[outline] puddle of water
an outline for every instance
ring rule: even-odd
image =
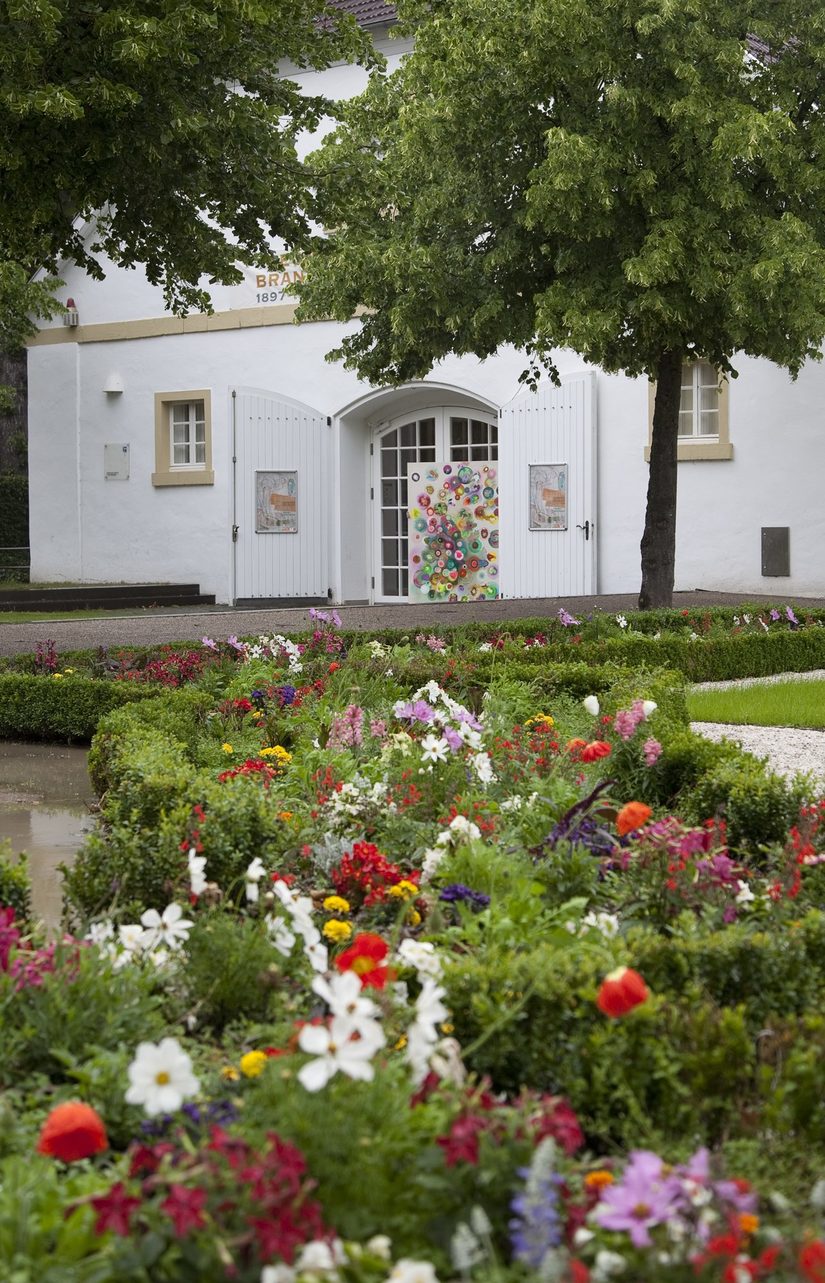
[[[56,866],[71,863],[85,836],[95,824],[88,807],[94,800],[94,793],[87,773],[87,749],[68,746],[18,743],[0,741],[0,841],[10,838],[13,852],[26,852],[32,885],[32,914],[52,928],[58,925],[61,913],[61,879]]]

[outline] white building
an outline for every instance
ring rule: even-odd
[[[650,396],[648,383],[587,369],[575,354],[559,353],[562,389],[519,390],[524,354],[504,349],[491,360],[448,358],[424,382],[393,390],[372,388],[324,358],[343,333],[336,323],[293,324],[295,305],[283,294],[295,271],[288,262],[280,273],[250,270],[243,285],[212,289],[214,314],[174,318],[142,273],[109,266],[101,283],[68,264],[61,298],[75,302],[77,323],[42,327],[29,348],[29,450],[32,581],[102,583],[197,582],[220,602],[379,602],[473,596],[539,597],[637,591],[647,478]],[[808,363],[797,381],[766,361],[740,360],[738,379],[720,393],[710,367],[686,368],[680,450],[676,587],[802,595],[823,593],[825,367]],[[366,78],[360,67],[339,66],[322,73],[295,73],[332,98],[356,93]],[[393,64],[405,49],[378,26],[375,39]],[[359,0],[366,16],[382,0]]]

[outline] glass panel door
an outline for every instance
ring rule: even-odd
[[[477,417],[477,412],[439,409],[396,420],[390,428],[379,433],[374,440],[375,459],[373,493],[376,512],[374,601],[405,601],[408,596],[408,465],[420,463],[434,463],[438,460],[462,461],[495,460],[498,456],[497,420]]]

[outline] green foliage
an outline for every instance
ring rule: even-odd
[[[52,1159],[27,1155],[0,1160],[0,1274],[7,1283],[108,1283],[111,1277],[111,1261],[107,1245],[94,1231],[95,1215],[87,1200],[107,1187],[107,1179],[85,1166],[62,1172]]]
[[[765,770],[764,766],[745,753],[722,761],[697,779],[691,791],[682,794],[683,812],[686,819],[699,822],[717,816],[726,820],[728,841],[733,852],[756,854],[760,847],[783,842],[790,826],[797,817],[800,799],[781,777]]]
[[[25,857],[13,857],[10,840],[0,840],[0,907],[10,907],[14,909],[16,920],[24,923],[29,919],[31,904],[31,883]]]
[[[307,235],[307,205],[312,199],[295,150],[296,135],[316,127],[327,105],[318,95],[304,95],[296,82],[278,76],[281,63],[323,68],[335,60],[369,59],[369,45],[352,20],[337,13],[332,20],[318,20],[328,11],[320,0],[297,0],[287,11],[273,0],[253,4],[230,0],[218,6],[203,0],[122,3],[111,0],[84,9],[81,22],[75,3],[59,0],[44,6],[3,5],[2,23],[13,23],[14,38],[5,40],[0,65],[0,149],[4,201],[0,224],[0,256],[30,265],[69,258],[98,278],[102,253],[125,268],[144,262],[150,282],[163,285],[167,303],[181,312],[209,306],[201,278],[233,284],[243,279],[240,264],[273,263],[272,238],[279,236],[293,246]],[[82,219],[98,213],[91,238]]]
[[[228,1023],[242,1020],[261,1021],[276,1019],[278,1006],[284,1002],[284,976],[280,965],[284,960],[275,952],[263,921],[252,919],[237,920],[233,915],[214,913],[199,917],[186,943],[185,984],[188,1004],[197,1017],[199,1023],[220,1034]]]
[[[0,673],[0,738],[43,739],[57,741],[90,741],[103,714],[119,705],[152,698],[157,692],[155,688],[129,686],[119,683],[105,683],[77,675],[59,678],[15,673]]]
[[[29,537],[28,486],[27,477],[9,473],[0,474],[0,547],[24,548],[28,546]],[[16,554],[18,561],[21,554]]]
[[[159,997],[155,996],[156,977],[134,966],[116,972],[97,952],[74,944],[61,942],[55,947],[54,970],[43,968],[39,983],[16,984],[13,976],[0,973],[0,1025],[5,1033],[0,1041],[0,1083],[11,1086],[24,1074],[45,1074],[57,1082],[71,1080],[73,1067],[95,1049],[114,1051],[122,1045],[131,1047],[136,1039],[157,1036],[162,1028]]]

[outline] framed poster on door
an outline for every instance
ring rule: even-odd
[[[255,533],[298,533],[298,517],[297,470],[278,470],[268,471],[258,470],[255,474]]]
[[[563,531],[568,529],[568,464],[529,464],[529,530],[552,530]]]

